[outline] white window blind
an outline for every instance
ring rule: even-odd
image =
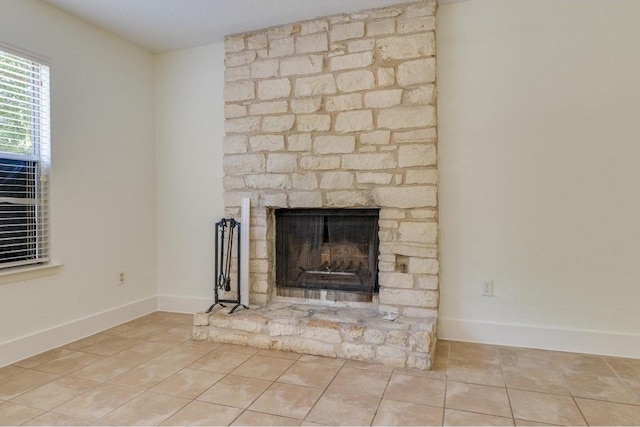
[[[49,260],[49,192],[50,150],[49,88],[49,66],[18,54],[11,53],[0,46],[0,269],[22,265],[44,263]]]

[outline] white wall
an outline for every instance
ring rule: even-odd
[[[439,142],[441,242],[441,338],[532,346],[640,357],[640,266],[638,246],[640,242],[640,124],[639,113],[640,97],[640,2],[632,0],[595,1],[591,0],[473,0],[439,6],[438,17]],[[494,298],[479,296],[481,279],[494,279]]]
[[[0,366],[15,359],[105,327],[155,308],[156,282],[156,235],[155,160],[153,106],[153,84],[154,64],[152,55],[124,41],[38,1],[22,0],[18,1],[0,1],[0,42],[50,59],[51,75],[52,164],[51,184],[53,257],[64,265],[57,274],[49,277],[0,285]],[[126,284],[118,287],[118,274],[126,270]],[[37,335],[40,331],[54,329],[49,333]],[[73,323],[88,316],[87,321]]]
[[[224,133],[223,99],[222,94],[224,79],[224,44],[219,43],[206,46],[158,55],[156,62],[157,78],[156,87],[157,192],[158,281],[159,309],[190,312],[206,310],[213,300],[214,266],[214,225],[224,214],[222,178],[222,140]]]

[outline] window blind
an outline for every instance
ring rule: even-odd
[[[29,264],[44,263],[49,260],[49,186],[50,152],[49,79],[49,66],[34,60],[5,50],[0,45],[0,268],[5,268]]]

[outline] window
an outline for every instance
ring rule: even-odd
[[[0,269],[24,265],[45,263],[49,261],[49,227],[48,196],[50,160],[49,101],[49,67],[39,61],[11,52],[0,46]]]

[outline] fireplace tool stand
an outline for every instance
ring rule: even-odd
[[[241,304],[240,275],[240,263],[241,259],[240,236],[241,231],[239,222],[232,218],[224,218],[215,224],[215,298],[214,302],[207,311],[207,313],[211,312],[215,306],[219,304],[222,308],[227,306],[223,303],[235,304],[228,314],[232,314],[238,307],[249,308],[245,305]],[[234,288],[236,297],[235,299],[223,299],[219,297],[222,292],[232,292],[232,264],[235,244],[235,248],[237,264],[235,274],[235,284]]]

